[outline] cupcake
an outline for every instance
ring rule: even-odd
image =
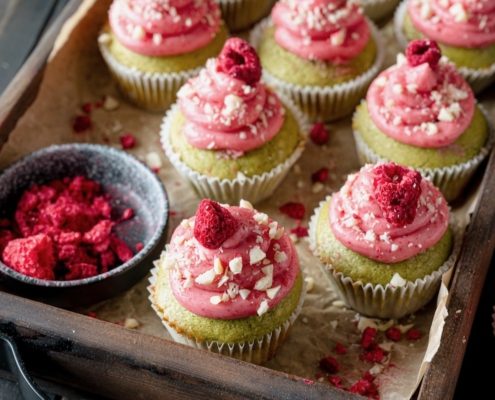
[[[361,0],[360,2],[365,14],[370,18],[375,21],[382,21],[387,17],[391,16],[396,7],[399,3],[400,0]]]
[[[228,34],[221,19],[219,7],[214,0],[196,1],[190,0],[114,0],[109,11],[109,21],[98,38],[101,53],[124,95],[137,105],[150,110],[165,110],[175,100],[176,92],[190,77],[194,76],[207,60],[219,53]]]
[[[398,9],[395,18],[395,26],[398,39],[405,46],[410,39],[428,38],[437,42],[442,50],[443,54],[452,61],[477,93],[495,80],[495,2],[491,0],[409,0],[402,3]]]
[[[254,29],[251,38],[253,44],[258,50],[266,81],[291,97],[311,119],[333,120],[350,114],[359,101],[364,96],[367,87],[382,65],[383,59],[383,49],[377,31],[371,23],[366,20],[357,1],[327,0],[305,0],[301,1],[281,0],[275,6],[271,14],[271,20],[265,20]]]
[[[271,357],[284,339],[300,311],[303,300],[303,279],[294,245],[282,227],[263,213],[255,211],[248,202],[241,202],[241,207],[221,205],[206,198],[200,202],[195,216],[185,220],[177,227],[165,252],[156,264],[149,289],[152,306],[175,341],[255,363],[262,363]]]
[[[428,40],[418,40],[410,43],[406,51],[407,57],[399,54],[397,64],[382,72],[370,86],[365,100],[358,107],[353,118],[353,127],[359,156],[363,164],[383,160],[392,161],[418,169],[425,176],[433,180],[434,184],[440,188],[449,201],[458,196],[489,151],[491,144],[490,130],[485,114],[477,104],[471,88],[450,62],[443,58],[436,43]]]
[[[161,134],[163,148],[175,168],[190,181],[201,197],[206,197],[227,203],[238,203],[241,198],[257,202],[271,195],[303,151],[307,127],[303,116],[289,100],[280,97],[270,88],[260,81],[261,68],[257,54],[249,44],[241,39],[231,38],[226,43],[219,57],[208,61],[205,68],[198,75],[183,86],[178,95],[178,103],[172,107],[165,117]]]
[[[453,232],[449,225],[449,209],[445,199],[429,180],[423,179],[417,171],[393,163],[364,166],[358,173],[350,175],[341,190],[321,203],[310,222],[310,237],[312,249],[323,264],[323,269],[335,284],[341,296],[353,309],[365,315],[383,318],[398,318],[414,312],[429,302],[437,291],[442,276],[454,263]]]
[[[232,32],[244,30],[250,27],[264,17],[269,14],[275,0],[217,0],[221,9],[223,18],[229,29]]]

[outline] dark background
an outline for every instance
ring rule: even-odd
[[[42,34],[66,4],[68,0],[0,0],[0,95],[9,83],[35,46]],[[460,377],[457,383],[455,399],[490,398],[495,398],[495,394],[493,388],[495,355],[495,339],[493,335],[492,320],[492,308],[495,303],[495,273],[494,260],[487,278],[469,342]],[[39,382],[44,390],[52,394],[55,399],[95,399],[98,398],[45,382]],[[0,400],[14,400],[21,399],[16,383],[10,380],[9,376],[0,371]],[[493,86],[486,90],[494,90]]]

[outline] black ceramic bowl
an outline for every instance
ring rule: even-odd
[[[25,296],[63,307],[71,308],[94,303],[115,295],[133,285],[149,271],[153,260],[159,257],[165,243],[165,233],[168,216],[168,200],[164,187],[154,173],[138,160],[124,152],[105,146],[89,144],[68,144],[50,146],[27,156],[6,169],[0,176],[0,217],[12,214],[23,191],[32,185],[45,183],[68,176],[82,175],[102,184],[104,191],[110,195],[112,207],[119,213],[130,206],[136,214],[131,220],[120,223],[114,229],[119,238],[125,241],[132,250],[139,241],[145,246],[129,261],[107,272],[90,278],[68,281],[50,281],[29,277],[19,273],[0,262],[1,282],[2,288]]]

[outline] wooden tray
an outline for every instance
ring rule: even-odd
[[[144,399],[168,397],[182,399],[210,398],[221,399],[261,398],[314,399],[320,398],[351,399],[359,397],[333,389],[326,384],[314,383],[299,377],[182,346],[167,340],[127,330],[119,326],[22,298],[0,291],[0,328],[8,331],[16,338],[21,352],[28,361],[28,368],[41,377],[89,390],[100,395],[122,399]],[[449,399],[453,397],[471,327],[495,244],[495,207],[492,202],[495,197],[495,173],[485,173],[481,184],[482,190],[480,200],[467,230],[451,287],[451,298],[448,305],[449,315],[446,320],[440,347],[423,380],[418,395],[420,399]],[[36,98],[46,62],[59,31],[64,23],[80,4],[79,0],[72,0],[52,26],[0,99],[0,146],[4,143],[19,119]],[[486,170],[495,172],[495,153],[492,153]]]

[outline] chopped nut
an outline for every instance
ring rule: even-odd
[[[237,257],[229,261],[229,268],[232,272],[233,274],[237,274],[241,273],[243,265],[242,264],[242,259],[241,257]]]

